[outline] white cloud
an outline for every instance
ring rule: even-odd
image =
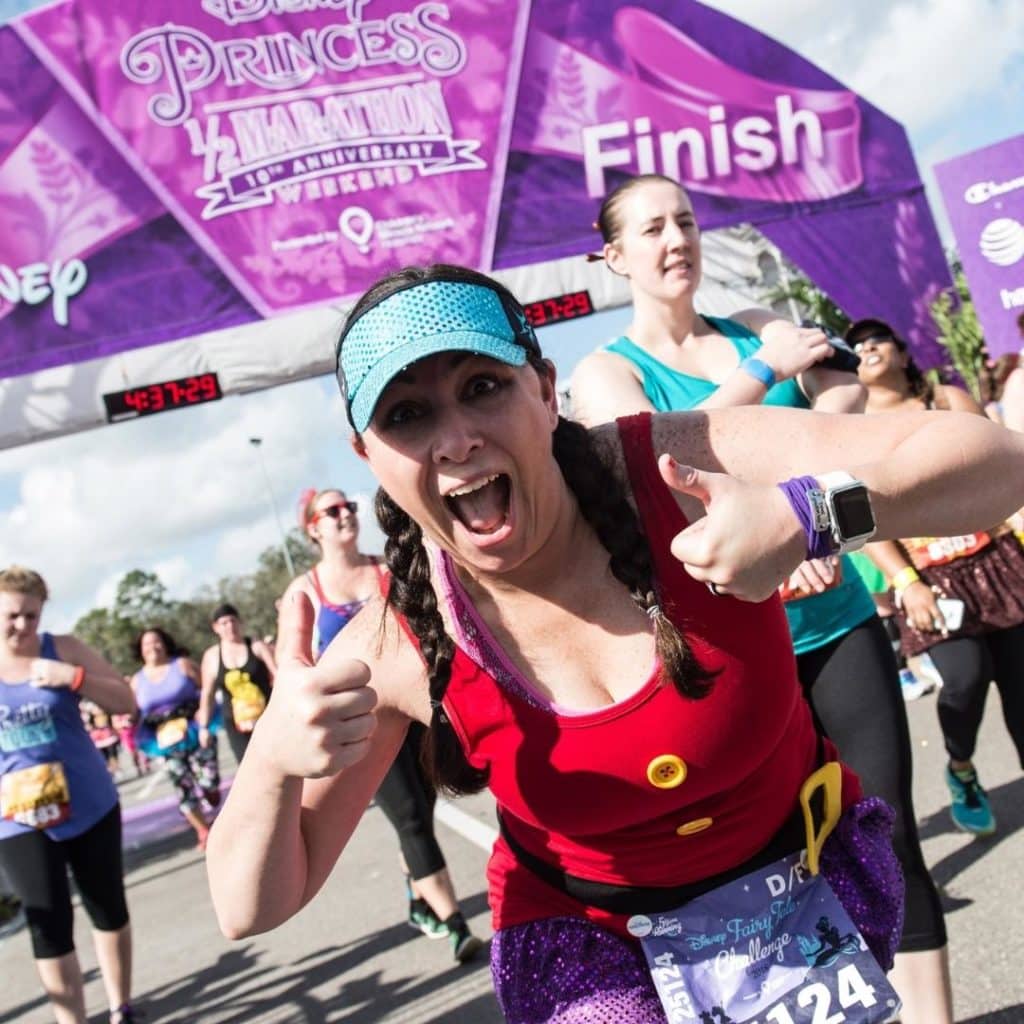
[[[208,581],[212,582],[238,570],[231,567],[243,566],[247,568],[254,565],[260,553],[268,547],[281,544],[280,534],[272,516],[268,514],[245,524],[231,527],[220,533],[212,561],[208,564],[206,574]]]
[[[977,2],[968,4],[958,0],[917,0],[891,6],[879,23],[849,80],[850,85],[914,131],[941,123],[1000,86],[1011,62],[1024,56],[1024,5],[1019,3]]]
[[[189,561],[184,555],[178,554],[152,564],[151,571],[156,574],[165,586],[169,597],[173,599],[187,598],[194,591],[194,573]]]
[[[122,573],[134,568],[157,572],[174,596],[188,596],[204,583],[251,569],[258,553],[281,539],[270,508],[260,457],[271,479],[285,530],[295,524],[294,502],[304,486],[351,483],[369,493],[370,477],[348,448],[348,430],[336,390],[320,381],[308,381],[253,395],[4,452],[0,474],[11,495],[6,507],[0,507],[0,565],[17,562],[35,567],[47,578],[54,600],[47,619],[59,619],[63,629],[96,603],[109,604]],[[248,441],[254,435],[264,438],[258,454]]]
[[[767,5],[758,0],[711,0],[710,5],[754,26],[791,47],[905,125],[912,134],[935,127],[1001,87],[1012,62],[1024,60],[1024,4],[999,0],[907,0],[894,4],[887,0],[860,0],[856,3],[822,3],[817,0],[795,0]]]

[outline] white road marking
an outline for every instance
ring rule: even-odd
[[[438,798],[435,813],[437,818],[454,831],[476,845],[484,851],[489,853],[498,835],[497,829],[482,822],[443,798]]]
[[[165,773],[162,766],[154,766],[151,770],[149,778],[147,780],[137,793],[133,801],[135,803],[140,803],[147,799],[154,790],[165,778]]]

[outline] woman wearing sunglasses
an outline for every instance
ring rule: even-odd
[[[300,496],[298,524],[321,555],[319,562],[310,570],[295,579],[286,592],[286,599],[295,591],[303,592],[315,608],[314,655],[318,659],[336,635],[371,596],[379,592],[383,574],[376,557],[360,553],[358,546],[358,506],[337,489],[317,491],[311,489]]]
[[[419,762],[424,730],[418,723],[412,723],[398,756],[376,794],[376,801],[398,833],[408,898],[407,924],[430,938],[449,938],[456,961],[469,961],[483,945],[472,933],[462,916],[442,851],[435,836],[433,822],[436,792],[425,778]],[[282,604],[292,601],[298,592],[310,600],[315,613],[311,655],[318,661],[334,638],[373,595],[387,594],[386,573],[376,557],[361,553],[358,546],[358,505],[339,490],[306,491],[299,501],[299,520],[311,542],[321,551],[321,560],[308,572],[296,578],[285,593]]]
[[[871,558],[889,578],[897,608],[896,618],[903,652],[909,658],[928,652],[943,682],[936,706],[948,757],[945,779],[951,798],[950,814],[957,828],[976,835],[991,835],[996,829],[996,819],[973,762],[988,693],[993,681],[1000,694],[1004,721],[1023,767],[1024,758],[1024,549],[1007,523],[984,530],[951,537],[917,537],[867,546]],[[983,410],[963,388],[947,384],[932,384],[923,375],[903,341],[885,321],[871,318],[854,322],[845,336],[861,357],[859,375],[868,390],[867,414],[892,414],[909,410],[957,411],[983,415]]]

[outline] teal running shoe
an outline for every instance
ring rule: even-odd
[[[458,963],[463,964],[474,958],[484,945],[480,939],[472,934],[461,913],[457,911],[450,916],[444,923],[449,934],[454,958]]]
[[[449,935],[449,929],[436,915],[424,899],[412,898],[409,902],[409,908],[407,920],[408,925],[417,930],[430,939],[440,939]]]
[[[955,771],[947,765],[946,780],[952,799],[950,811],[954,823],[959,829],[975,835],[986,836],[993,834],[996,829],[996,821],[986,793],[980,784],[973,768]]]

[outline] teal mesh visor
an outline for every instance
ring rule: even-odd
[[[497,293],[484,285],[445,280],[432,280],[409,286],[392,294],[363,313],[345,333],[339,352],[339,381],[348,401],[351,421],[358,433],[366,430],[378,401],[392,378],[417,361],[440,352],[464,351],[487,356],[509,365],[522,366],[528,357],[525,345],[538,348],[533,330],[518,310],[512,310],[516,324]]]

